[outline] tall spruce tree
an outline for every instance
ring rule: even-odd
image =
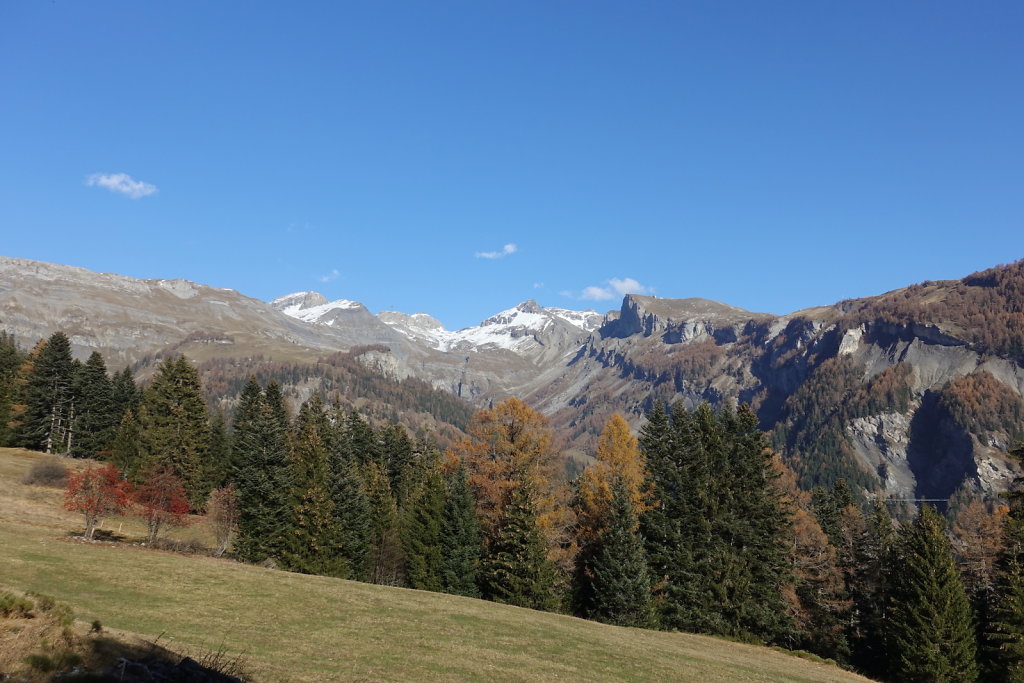
[[[67,454],[73,446],[73,425],[75,414],[73,383],[75,371],[69,340],[62,332],[56,332],[35,348],[26,363],[28,367],[22,389],[20,402],[25,405],[19,428],[17,440],[24,447],[49,453]]]
[[[14,407],[18,394],[17,382],[18,370],[26,358],[16,344],[14,338],[5,331],[0,331],[0,446],[8,446],[12,444],[12,436],[11,423],[14,418]]]
[[[250,562],[260,562],[270,559],[279,561],[285,552],[291,513],[292,470],[288,453],[286,426],[282,424],[277,408],[270,401],[252,376],[243,389],[235,414],[232,438],[233,442],[234,480],[236,484],[239,515],[238,534],[234,547],[238,558]]]
[[[114,375],[111,380],[112,390],[113,409],[119,420],[123,417],[126,411],[130,410],[137,415],[142,399],[142,392],[137,385],[130,369],[126,367]]]
[[[328,575],[344,578],[348,575],[347,563],[342,552],[341,532],[330,493],[329,443],[331,427],[324,412],[321,398],[316,393],[301,406],[296,423],[296,432],[292,448],[293,487],[291,517],[283,559],[287,569],[304,573]]]
[[[896,537],[891,516],[883,503],[877,502],[866,520],[866,532],[857,541],[854,547],[854,568],[847,585],[853,605],[851,610],[852,616],[848,626],[848,638],[851,648],[851,660],[858,670],[879,678],[885,674],[888,666],[884,644],[887,609],[886,598],[896,563],[894,559]]]
[[[329,460],[330,474],[330,493],[340,534],[341,553],[347,561],[350,579],[364,581],[369,580],[370,566],[370,535],[371,510],[364,481],[354,460],[341,441],[336,440]]]
[[[410,588],[434,591],[442,590],[444,566],[441,537],[445,511],[445,483],[440,470],[440,455],[434,452],[422,457],[417,485],[407,494],[402,502],[401,512],[403,520],[402,529],[403,546],[406,558],[407,581]]]
[[[461,460],[449,480],[441,535],[443,563],[442,578],[442,590],[447,593],[472,597],[478,597],[477,577],[482,547],[479,524],[476,514],[476,503],[468,483],[468,477],[464,464]]]
[[[640,436],[654,490],[655,505],[643,517],[642,524],[649,560],[658,589],[659,620],[663,627],[771,641],[784,639],[791,629],[781,592],[788,579],[787,552],[790,527],[786,506],[774,481],[777,477],[764,436],[757,429],[757,418],[745,405],[736,411],[725,407],[716,414],[705,403],[692,413],[677,405],[670,416],[657,406]]]
[[[369,506],[369,580],[376,584],[398,586],[406,585],[406,560],[402,543],[401,517],[390,487],[390,483],[385,467],[380,463],[370,462],[364,467],[366,486],[366,493]]]
[[[72,455],[79,457],[96,457],[103,451],[108,451],[115,436],[121,415],[117,414],[113,396],[113,388],[102,355],[97,352],[93,352],[79,370],[74,379],[74,392],[76,396],[74,428],[75,439],[71,451]]]
[[[143,468],[142,445],[141,430],[132,410],[128,409],[123,415],[111,444],[111,462],[117,466],[128,481],[135,481]]]
[[[623,626],[650,627],[655,622],[651,599],[651,583],[642,539],[639,534],[635,504],[628,485],[620,475],[612,479],[612,503],[607,526],[600,532],[595,544],[595,548],[583,573],[588,576],[589,599],[584,607],[582,616],[604,622]]]
[[[532,480],[524,472],[508,493],[493,535],[486,549],[480,565],[479,579],[482,597],[498,602],[541,610],[554,609],[554,570],[547,558],[545,539],[537,524],[536,494]]]
[[[223,412],[219,410],[213,414],[210,422],[209,443],[207,459],[205,466],[206,473],[205,478],[213,488],[220,488],[227,484],[232,474],[232,465],[231,440],[226,419]]]
[[[197,369],[182,355],[163,361],[145,391],[138,418],[142,429],[143,450],[146,467],[155,467],[168,469],[183,481],[192,509],[200,509],[213,486],[206,479],[205,463],[209,445],[209,425],[207,409]]]
[[[925,504],[914,523],[901,531],[887,600],[888,606],[885,639],[891,675],[897,681],[973,681],[977,678],[975,637],[971,617],[970,605],[954,560],[951,545],[945,534],[943,518],[930,506]]]
[[[1024,478],[1017,478],[1008,493],[1009,513],[1004,521],[1002,545],[996,563],[996,601],[990,623],[986,625],[983,643],[985,660],[992,663],[991,671],[986,672],[992,680],[1020,682],[1024,680]],[[1024,462],[1024,444],[1019,444],[1009,452],[1020,462]]]

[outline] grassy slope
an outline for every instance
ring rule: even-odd
[[[100,619],[106,627],[161,637],[161,643],[188,648],[202,647],[247,653],[249,668],[257,680],[396,680],[449,679],[528,680],[796,680],[841,681],[864,680],[840,670],[770,650],[698,636],[618,628],[567,617],[450,596],[287,573],[203,557],[191,557],[121,545],[75,542],[68,535],[80,530],[80,519],[59,509],[60,491],[22,485],[21,477],[42,455],[14,449],[0,449],[0,585],[49,593],[77,608],[80,620]],[[143,534],[136,521],[127,520],[121,529],[128,536]],[[121,519],[104,525],[118,529]],[[202,534],[198,528],[178,533]]]

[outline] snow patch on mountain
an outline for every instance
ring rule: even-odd
[[[328,302],[325,297],[316,292],[298,292],[277,298],[270,303],[274,308],[291,317],[312,323],[323,322],[332,311],[341,310],[350,310],[364,308],[361,303],[344,299],[340,299]]]
[[[483,321],[480,325],[450,332],[437,320],[423,312],[411,315],[390,311],[379,313],[379,319],[414,340],[426,344],[439,351],[470,351],[496,348],[522,352],[545,343],[539,338],[561,321],[587,332],[591,331],[600,326],[602,316],[594,311],[574,311],[566,309],[546,309],[531,300],[501,312]]]

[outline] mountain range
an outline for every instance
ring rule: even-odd
[[[314,366],[335,353],[354,353],[366,368],[392,382],[415,381],[480,408],[515,395],[549,416],[567,454],[590,452],[602,423],[617,410],[638,426],[654,403],[748,402],[805,487],[830,484],[841,476],[871,495],[903,499],[998,493],[1018,472],[1004,453],[1024,432],[1024,261],[993,268],[958,280],[922,283],[884,294],[781,315],[755,313],[706,299],[625,295],[619,308],[605,313],[542,307],[532,299],[495,315],[476,326],[451,332],[427,313],[371,312],[357,301],[328,301],[316,292],[299,292],[266,303],[235,292],[180,280],[146,280],[0,256],[0,326],[27,346],[59,329],[68,335],[78,356],[100,349],[113,368],[130,363],[143,378],[160,358],[181,352],[198,363],[246,372],[263,363]],[[320,386],[307,373],[302,381],[284,381],[294,400],[302,400]]]

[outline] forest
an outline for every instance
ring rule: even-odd
[[[198,369],[184,356],[165,358],[142,387],[128,368],[111,374],[99,352],[82,362],[73,359],[68,338],[59,332],[23,352],[8,335],[0,334],[0,444],[97,461],[68,480],[65,507],[83,513],[87,537],[99,519],[132,503],[144,511],[153,543],[165,525],[180,523],[190,513],[214,518],[220,537],[216,554],[290,571],[469,596],[620,625],[708,634],[809,652],[880,680],[1024,680],[1024,482],[1019,482],[999,501],[968,500],[942,512],[928,505],[906,516],[862,495],[861,482],[839,477],[828,488],[801,489],[809,473],[790,470],[771,446],[814,448],[811,432],[828,435],[835,409],[854,414],[905,402],[903,368],[896,366],[837,408],[828,391],[843,391],[846,370],[840,359],[821,369],[822,379],[789,404],[786,428],[769,441],[748,405],[688,408],[654,401],[638,436],[620,414],[603,424],[591,466],[570,477],[546,418],[515,397],[473,413],[443,446],[428,430],[410,431],[386,414],[363,415],[332,386],[293,407],[275,380],[254,370],[237,391],[230,412],[211,409]],[[989,392],[988,379],[977,375],[943,397],[948,411],[985,417],[970,403]],[[1010,453],[1024,459],[1019,442]]]

